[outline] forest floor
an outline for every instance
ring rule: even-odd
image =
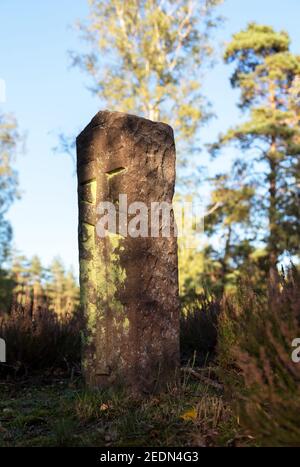
[[[90,392],[85,389],[80,378],[67,379],[58,375],[50,378],[33,378],[25,380],[0,382],[0,447],[9,446],[115,446],[141,446],[145,447],[168,446],[242,446],[249,445],[249,440],[240,434],[237,418],[233,414],[230,405],[225,402],[222,391],[218,386],[195,380],[192,375],[184,376],[181,383],[171,388],[163,394],[141,398],[134,398],[121,392],[104,391]]]

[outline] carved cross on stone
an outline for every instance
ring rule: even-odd
[[[172,127],[168,125],[117,112],[102,111],[97,114],[77,138],[77,158],[79,213],[79,245],[81,302],[86,320],[86,327],[83,333],[83,368],[87,384],[93,387],[119,385],[128,387],[135,391],[147,392],[161,389],[174,378],[179,364],[179,322],[177,240],[175,234],[168,237],[151,237],[151,227],[147,237],[125,235],[124,226],[128,226],[127,210],[120,206],[120,195],[126,195],[127,206],[137,202],[145,203],[149,209],[152,202],[172,203],[175,180],[175,147]],[[111,202],[115,206],[118,220],[115,233],[108,227],[105,237],[98,235],[97,224],[100,218],[99,203]],[[171,210],[171,227],[174,234],[175,220]]]

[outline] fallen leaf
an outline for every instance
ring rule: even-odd
[[[195,420],[197,419],[197,410],[194,408],[187,411],[182,415],[180,416],[184,421]]]

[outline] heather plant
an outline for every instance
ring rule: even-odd
[[[0,371],[0,377],[9,375],[14,376],[23,376],[31,375],[37,372],[51,372],[60,371],[69,373],[73,370],[79,368],[80,360],[81,341],[80,330],[83,325],[81,316],[79,312],[71,315],[67,315],[60,317],[46,307],[39,309],[33,316],[26,307],[15,304],[9,313],[0,317],[0,335],[5,340],[7,354],[6,363],[1,364]]]
[[[181,357],[183,362],[192,361],[197,364],[202,365],[209,362],[215,355],[217,343],[217,325],[220,308],[220,302],[206,294],[196,294],[192,296],[186,296],[181,298],[182,304],[180,323],[180,331]]]
[[[300,446],[300,364],[293,362],[292,357],[293,348],[292,343],[300,334],[300,276],[296,268],[292,268],[288,273],[280,275],[275,274],[270,278],[268,294],[257,294],[245,284],[241,286],[239,293],[233,298],[227,298],[223,300],[222,311],[219,322],[219,338],[218,349],[221,378],[225,386],[225,392],[236,400],[236,407],[241,425],[248,433],[252,434],[260,445],[271,446]]]

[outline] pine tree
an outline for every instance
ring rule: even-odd
[[[45,272],[40,259],[36,254],[32,258],[29,264],[29,284],[31,289],[32,307],[32,315],[38,312],[38,311],[43,305],[45,300],[44,299],[43,283]]]
[[[253,251],[249,238],[253,237],[253,230],[250,219],[254,190],[252,186],[245,184],[240,180],[235,180],[235,176],[221,175],[217,175],[212,181],[213,185],[213,189],[211,193],[211,205],[208,206],[209,215],[205,217],[205,231],[211,241],[205,251],[205,262],[206,266],[203,273],[203,279],[211,289],[221,295],[225,289],[229,289],[235,285],[238,278],[241,266],[248,260],[249,256]]]
[[[59,315],[63,313],[63,304],[64,282],[64,274],[65,276],[64,266],[62,262],[59,258],[55,258],[52,262],[49,269],[48,274],[49,274],[46,286],[46,293],[49,300],[49,308],[53,311]]]
[[[64,313],[72,315],[78,308],[79,304],[79,287],[73,272],[72,270],[66,272],[64,282]]]
[[[16,255],[13,259],[12,263],[11,274],[14,283],[13,294],[13,300],[16,305],[20,305],[24,307],[28,305],[30,294],[29,279],[30,275],[29,270],[29,262],[27,258],[23,255]]]
[[[66,272],[63,263],[59,258],[55,258],[52,262],[49,269],[47,281],[45,285],[46,295],[49,302],[49,309],[58,315],[61,316],[67,313],[72,314],[78,306],[79,300],[79,288],[72,271]]]
[[[300,117],[299,103],[300,89],[300,57],[290,52],[290,40],[287,32],[277,32],[271,27],[258,25],[253,23],[244,30],[234,35],[225,52],[225,62],[236,65],[231,80],[232,86],[240,90],[241,94],[239,106],[248,115],[246,120],[220,137],[219,143],[213,146],[216,152],[223,146],[231,142],[235,142],[242,152],[237,163],[245,177],[246,182],[255,186],[254,204],[255,208],[252,212],[252,222],[260,222],[260,228],[256,239],[265,243],[268,256],[269,268],[274,270],[282,254],[299,254],[300,233],[299,191]],[[268,233],[262,235],[263,230]]]

